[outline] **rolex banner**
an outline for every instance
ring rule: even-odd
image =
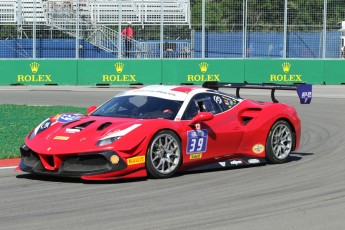
[[[239,83],[244,81],[244,60],[216,59],[218,60],[210,59],[205,59],[199,60],[165,60],[162,62],[163,78],[163,84],[191,84],[200,85],[206,81],[215,81],[230,82]]]
[[[77,85],[77,60],[31,60],[6,60],[0,61],[1,72],[0,81],[0,85],[67,85]]]
[[[119,60],[78,60],[78,85],[124,85],[147,84],[160,84],[162,80],[161,60]]]
[[[274,60],[264,60],[246,60],[245,65],[245,80],[249,83],[265,83],[288,84],[304,83],[319,84],[323,84],[325,71],[324,66],[324,60],[292,60],[288,59]]]

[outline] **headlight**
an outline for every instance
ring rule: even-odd
[[[45,130],[49,127],[50,127],[52,123],[50,119],[51,118],[48,118],[45,120],[33,130],[29,137],[29,139],[31,139],[39,133]]]
[[[120,136],[115,136],[117,137],[112,137],[104,139],[100,139],[96,144],[98,146],[102,146],[110,144],[114,142],[120,138]]]

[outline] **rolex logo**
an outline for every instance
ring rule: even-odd
[[[123,63],[119,62],[118,62],[114,64],[115,68],[117,72],[117,73],[121,73],[123,71],[124,65]]]
[[[30,66],[32,73],[37,73],[40,65],[38,64],[40,63],[34,62],[30,64]]]
[[[204,73],[207,71],[208,65],[206,62],[203,62],[199,64],[200,70],[203,74]]]
[[[288,73],[290,70],[291,64],[287,62],[286,62],[282,64],[282,66],[284,73]]]

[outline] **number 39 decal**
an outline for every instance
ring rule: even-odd
[[[207,130],[198,130],[194,131],[194,130],[192,131],[188,131],[187,150],[187,154],[198,153],[202,152],[206,152],[207,146]]]

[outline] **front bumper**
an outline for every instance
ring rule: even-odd
[[[22,171],[34,174],[54,176],[71,177],[76,177],[78,178],[86,176],[91,176],[105,174],[125,170],[127,166],[123,159],[114,151],[108,151],[85,153],[66,155],[53,155],[39,154],[29,148],[25,145],[20,147],[21,155],[21,161],[19,166]]]

